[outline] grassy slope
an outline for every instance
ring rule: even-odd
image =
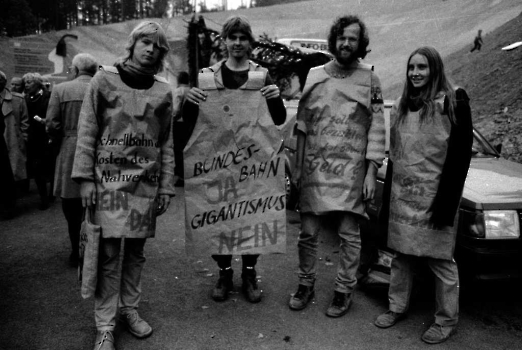
[[[522,2],[517,0],[343,0],[311,0],[284,5],[205,14],[207,25],[219,31],[221,25],[230,15],[238,13],[247,16],[252,24],[255,34],[267,33],[271,37],[312,37],[325,38],[327,31],[333,20],[338,15],[351,13],[360,15],[368,24],[370,31],[370,47],[372,51],[367,57],[367,61],[375,65],[376,70],[382,81],[386,98],[394,98],[396,94],[388,94],[390,87],[404,76],[404,62],[409,53],[415,48],[421,45],[431,45],[440,50],[443,55],[447,55],[471,43],[478,29],[483,29],[485,34],[518,15],[522,10]],[[93,53],[104,64],[112,64],[116,58],[123,53],[126,37],[137,21],[128,22],[96,27],[79,27],[68,31],[79,35],[79,41],[69,41],[78,51]],[[182,38],[186,36],[185,21],[191,17],[159,20],[167,27],[169,38]],[[44,34],[45,40],[55,40],[66,32]],[[0,63],[5,62],[9,63],[10,58],[0,49]]]

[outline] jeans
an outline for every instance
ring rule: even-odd
[[[421,259],[425,260],[435,276],[436,300],[435,323],[444,326],[452,326],[458,324],[459,304],[459,282],[458,269],[455,260],[446,260],[424,257],[421,258],[413,256],[397,253],[397,256],[392,260],[390,286],[389,291],[390,311],[398,313],[403,313],[408,310],[412,287],[413,279],[413,269],[416,263]]]
[[[355,214],[348,212],[334,212],[325,216],[306,213],[301,213],[301,220],[302,226],[298,241],[299,265],[298,275],[300,284],[310,287],[314,285],[316,277],[316,268],[318,241],[319,232],[321,229],[322,220],[333,218],[337,219],[337,229],[340,240],[340,253],[336,279],[335,280],[335,291],[343,293],[352,293],[357,282],[356,273],[359,264],[361,244],[359,225],[358,221],[359,217]]]
[[[95,295],[95,318],[96,326],[99,331],[114,330],[119,307],[121,314],[129,313],[127,312],[137,309],[141,295],[141,273],[146,260],[144,254],[144,246],[146,239],[124,239],[124,250],[122,264],[120,269],[120,249],[122,245],[120,238],[110,238],[108,239],[100,238],[100,247],[98,279],[97,289]]]

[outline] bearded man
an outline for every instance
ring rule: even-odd
[[[298,241],[299,263],[299,284],[297,292],[290,298],[289,307],[293,310],[302,310],[313,297],[315,292],[317,250],[319,232],[324,228],[325,220],[334,220],[340,240],[339,265],[335,282],[334,297],[326,312],[328,317],[339,317],[346,314],[351,304],[353,291],[357,281],[356,276],[360,255],[361,242],[359,226],[360,220],[366,219],[365,202],[373,198],[376,186],[376,173],[384,158],[385,135],[382,97],[379,79],[373,72],[373,67],[358,61],[366,56],[369,40],[365,24],[356,15],[337,18],[330,30],[328,41],[329,49],[336,57],[333,61],[310,70],[298,109],[296,130],[298,136],[297,143],[296,166],[293,180],[300,189],[300,210],[302,226]]]

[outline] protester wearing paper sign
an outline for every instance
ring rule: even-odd
[[[104,66],[92,79],[82,106],[79,123],[78,138],[72,177],[76,181],[81,183],[82,206],[94,206],[94,224],[101,226],[101,233],[99,259],[100,263],[97,287],[95,297],[95,317],[97,330],[96,349],[114,349],[114,331],[118,309],[125,324],[134,336],[143,338],[152,334],[152,329],[148,323],[141,319],[137,312],[141,294],[141,272],[145,263],[144,248],[146,238],[154,236],[157,216],[165,212],[174,193],[173,181],[174,161],[171,125],[172,117],[172,91],[167,81],[155,75],[163,69],[164,60],[169,48],[166,36],[160,25],[154,22],[142,22],[130,34],[127,46],[127,56],[116,63],[115,67]],[[124,241],[122,267],[119,263],[122,237]]]
[[[228,58],[200,72],[198,80],[200,85],[191,89],[187,94],[183,115],[188,120],[197,118],[194,131],[184,151],[187,249],[192,254],[211,254],[220,268],[218,281],[212,293],[213,300],[224,301],[233,287],[232,254],[242,255],[243,267],[242,271],[243,289],[249,302],[260,302],[261,294],[257,284],[255,267],[259,254],[280,253],[286,250],[286,228],[284,174],[284,160],[278,155],[282,147],[282,138],[276,126],[285,122],[286,111],[277,86],[273,85],[266,69],[250,61],[248,57],[254,39],[250,25],[246,19],[240,16],[229,18],[223,26],[222,34],[227,48]]]
[[[382,164],[385,154],[384,107],[379,79],[373,72],[372,67],[358,61],[366,56],[369,40],[365,24],[357,16],[346,16],[337,19],[331,27],[328,40],[330,52],[335,55],[335,60],[310,70],[298,109],[296,130],[298,134],[296,160],[296,168],[293,179],[300,186],[301,230],[298,243],[299,255],[299,288],[289,301],[289,307],[294,310],[302,310],[313,297],[316,277],[316,261],[319,232],[323,230],[325,218],[336,221],[340,243],[339,266],[335,282],[334,297],[326,312],[326,316],[339,317],[347,313],[351,304],[353,291],[357,281],[355,275],[358,268],[361,244],[359,221],[366,218],[365,202],[373,197],[375,190],[377,168]]]

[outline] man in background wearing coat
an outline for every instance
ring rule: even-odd
[[[6,88],[7,79],[4,73],[0,70],[0,122],[2,126],[0,134],[4,138],[0,141],[6,146],[2,148],[2,159],[1,168],[2,176],[0,181],[2,202],[2,206],[0,214],[3,219],[11,219],[15,214],[15,205],[16,199],[15,182],[26,179],[26,148],[28,124],[28,114],[26,105],[23,96]]]
[[[90,81],[97,71],[98,65],[94,57],[89,54],[83,53],[74,56],[69,72],[75,80],[56,85],[53,89],[47,112],[46,129],[52,143],[60,147],[55,167],[54,186],[54,195],[62,199],[62,209],[68,225],[68,231],[72,250],[69,258],[71,266],[78,266],[79,236],[81,225],[83,208],[80,193],[80,185],[71,180],[71,176],[77,140],[77,127],[82,103]]]

